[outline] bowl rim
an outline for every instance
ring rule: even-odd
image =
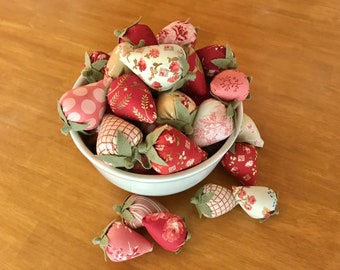
[[[156,183],[157,181],[166,182],[170,182],[188,177],[194,174],[197,174],[202,171],[208,168],[206,163],[213,164],[218,163],[226,152],[227,152],[234,143],[241,129],[242,122],[243,116],[243,102],[240,102],[236,110],[237,115],[236,116],[235,126],[233,131],[231,135],[226,139],[226,141],[219,150],[207,159],[196,165],[190,168],[177,172],[169,174],[141,174],[125,171],[122,169],[113,167],[105,163],[101,160],[95,157],[95,156],[89,149],[83,141],[80,136],[79,132],[73,131],[71,129],[70,134],[73,141],[80,152],[98,169],[103,171],[108,174],[118,177],[122,177],[126,180],[143,183]],[[86,78],[81,75],[76,81],[73,88],[83,85],[87,82]]]

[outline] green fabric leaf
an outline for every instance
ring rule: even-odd
[[[124,210],[122,213],[122,217],[124,220],[131,221],[134,219],[135,219],[135,218],[132,213],[128,210]]]
[[[215,193],[211,192],[207,192],[209,193],[202,194],[200,197],[200,201],[199,199],[200,204],[206,204],[210,202],[211,200],[215,195]]]
[[[132,149],[129,141],[125,135],[120,131],[118,129],[117,134],[117,152],[119,156],[131,157],[132,155]]]
[[[108,61],[106,60],[101,59],[103,60],[98,60],[92,63],[91,66],[94,69],[98,71],[99,71],[106,65]]]
[[[160,165],[167,166],[169,165],[160,157],[159,156],[157,152],[154,147],[150,147],[146,153],[145,153],[148,159],[153,162]]]
[[[157,128],[153,131],[149,133],[146,137],[145,141],[146,143],[146,148],[148,148],[152,146],[156,143],[158,138],[166,128],[167,126],[168,125],[164,125],[162,126]]]
[[[225,58],[219,58],[211,60],[211,62],[219,68],[223,70],[230,69],[236,69],[237,67],[236,59],[233,55],[233,53],[229,45],[226,45],[226,53]]]

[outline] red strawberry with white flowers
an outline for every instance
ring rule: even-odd
[[[194,47],[196,43],[197,33],[197,28],[195,27],[187,20],[185,21],[179,20],[171,23],[164,27],[160,32],[156,34],[156,37],[158,41],[158,44],[176,44],[182,46],[187,45],[191,45],[189,46]]]
[[[111,109],[114,114],[125,119],[143,122],[151,123],[155,122],[157,118],[156,107],[153,97],[149,88],[138,76],[133,73],[128,73],[122,75],[112,82],[109,88],[107,93],[107,97],[108,103]]]
[[[257,156],[258,154],[255,146],[248,143],[236,142],[234,146],[234,150],[229,150],[223,157],[221,161],[222,165],[226,170],[228,172],[241,182],[240,183],[246,186],[252,186],[256,184],[257,172]]]
[[[236,69],[237,65],[235,55],[231,49],[228,45],[226,46],[216,44],[207,46],[195,51],[201,61],[204,72],[206,77],[210,80],[219,73],[223,70],[228,69]]]
[[[155,45],[159,44],[153,32],[149,26],[144,24],[140,24],[141,18],[139,18],[136,22],[129,26],[121,30],[115,30],[114,33],[119,39],[119,42],[128,42],[136,46],[139,45],[147,46],[150,45]]]
[[[101,81],[77,87],[66,92],[62,95],[58,102],[58,111],[60,118],[65,124],[61,130],[62,134],[68,134],[71,130],[76,131],[88,131],[96,129],[100,123],[105,112],[107,103],[106,102],[105,91],[108,82],[104,80],[99,80]]]
[[[177,129],[169,125],[163,125],[158,127],[152,132],[147,135],[145,142],[138,145],[138,152],[146,155],[150,162],[154,170],[160,174],[168,174],[189,168],[201,162],[207,158],[207,153],[199,147],[189,138]]]
[[[143,236],[122,223],[117,221],[114,221],[108,225],[103,232],[102,235],[93,239],[93,244],[98,245],[103,250],[105,261],[107,257],[114,262],[119,262],[129,260],[135,258],[152,251],[154,245]]]
[[[218,185],[208,183],[210,184],[206,184],[202,187],[196,192],[195,197],[191,198],[190,202],[195,205],[200,217],[203,215],[208,218],[215,218],[224,214],[232,210],[237,204],[231,190],[225,187]]]
[[[135,229],[143,226],[142,220],[146,215],[159,212],[168,212],[167,208],[157,201],[151,198],[145,196],[134,194],[130,194],[126,199],[122,205],[115,205],[114,209],[122,218],[124,223],[131,228]]]
[[[164,249],[168,251],[174,252],[178,252],[190,237],[190,234],[183,219],[177,215],[169,212],[161,212],[159,213],[154,213],[146,215],[142,220],[143,224],[153,239]]]
[[[95,51],[90,54],[89,53],[85,53],[85,62],[84,64],[85,66],[81,73],[87,80],[90,83],[96,82],[103,79],[104,77],[105,69],[107,62],[110,57],[110,55],[104,52],[100,51]]]

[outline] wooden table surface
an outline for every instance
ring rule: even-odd
[[[339,180],[339,113],[340,91],[340,6],[337,0],[291,1],[239,0],[207,1],[136,1],[42,0],[8,1],[0,0],[0,74],[1,78],[0,189],[0,270],[59,269],[272,269],[340,269],[339,240]],[[229,187],[238,183],[225,173],[220,165],[200,184],[179,194],[155,198],[178,215],[185,217],[192,236],[179,254],[172,254],[155,245],[153,252],[130,261],[121,263],[105,262],[101,250],[91,243],[92,238],[98,235],[109,221],[118,217],[111,207],[122,202],[129,193],[116,187],[103,178],[76,148],[70,137],[62,135],[59,130],[62,125],[56,111],[56,100],[72,86],[82,67],[84,52],[94,50],[111,51],[117,42],[112,31],[125,27],[139,17],[156,32],[172,21],[190,18],[190,22],[200,29],[196,48],[218,43],[223,44],[229,43],[236,53],[240,70],[254,77],[251,87],[252,99],[244,103],[244,110],[256,123],[265,142],[264,149],[258,149],[258,185],[271,187],[279,193],[279,206],[280,214],[263,223],[251,218],[239,207],[216,219],[199,218],[194,207],[189,201],[199,187],[205,183],[214,183]]]

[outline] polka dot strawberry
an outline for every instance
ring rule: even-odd
[[[249,216],[255,219],[265,220],[274,215],[279,213],[277,208],[278,198],[276,192],[270,188],[261,186],[233,186],[232,190],[236,201]]]
[[[131,228],[135,229],[144,226],[142,223],[142,219],[149,214],[161,212],[168,212],[167,208],[157,201],[148,197],[140,195],[134,194],[130,194],[126,199],[122,205],[116,205],[114,208],[117,213],[122,217],[124,223]]]
[[[107,103],[106,104],[105,91],[108,83],[104,80],[100,80],[100,81],[75,88],[64,93],[58,101],[58,112],[61,120],[63,121],[64,125],[60,131],[64,134],[68,134],[71,130],[76,131],[88,131],[93,130],[98,127],[105,112]]]
[[[219,185],[208,183],[210,184],[206,184],[197,191],[195,195],[190,201],[191,203],[195,205],[199,215],[201,217],[202,215],[208,218],[215,218],[224,214],[232,210],[237,204],[231,190],[230,190],[225,187]]]
[[[243,113],[243,117],[240,131],[237,137],[236,141],[239,142],[244,142],[249,143],[257,147],[263,147],[264,143],[264,142],[255,123],[250,116],[249,116],[245,113]]]
[[[241,184],[248,186],[255,185],[257,176],[257,152],[256,147],[250,144],[246,143],[236,142],[233,150],[229,150],[223,157],[221,161],[222,165],[226,170],[228,172],[241,182]]]
[[[126,261],[135,258],[152,251],[154,245],[143,236],[122,223],[117,221],[114,221],[108,225],[106,229],[103,231],[102,235],[93,239],[93,244],[98,245],[103,250],[105,259],[108,257],[111,261],[116,262]]]
[[[153,97],[149,88],[138,76],[133,73],[128,73],[122,75],[112,82],[109,88],[107,93],[107,97],[108,103],[111,109],[114,114],[125,119],[143,122],[151,123],[155,122],[157,118],[156,107]]]
[[[162,212],[160,213],[154,213],[146,215],[142,220],[143,224],[153,239],[164,249],[171,252],[178,252],[183,246],[190,237],[187,227],[182,218],[175,214],[168,212]]]

